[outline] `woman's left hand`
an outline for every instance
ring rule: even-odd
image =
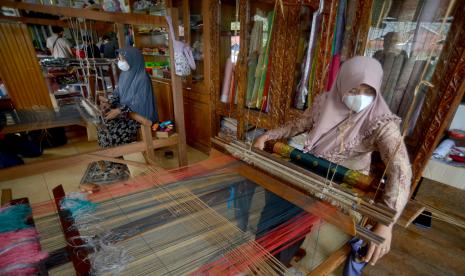
[[[387,226],[378,223],[374,228],[372,232],[385,239],[383,243],[379,245],[373,244],[375,243],[370,243],[367,253],[363,261],[370,263],[371,265],[375,265],[377,261],[390,251],[390,248],[392,236],[392,226]]]
[[[105,119],[109,120],[113,119],[117,117],[121,114],[121,109],[119,108],[114,108],[116,109],[112,109],[107,113],[105,115]]]

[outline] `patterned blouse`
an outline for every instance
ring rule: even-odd
[[[367,137],[358,144],[349,150],[345,150],[329,154],[322,157],[332,162],[337,163],[350,169],[360,171],[368,174],[370,170],[372,151],[379,151],[385,165],[390,162],[386,173],[388,180],[385,186],[382,198],[383,203],[397,211],[396,220],[400,215],[409,198],[411,179],[412,176],[411,167],[406,148],[403,141],[396,153],[396,147],[402,138],[398,124],[394,121],[388,121],[386,122],[380,122],[371,136]],[[279,128],[267,132],[268,139],[282,139],[292,137],[310,130],[312,126],[312,119],[308,116],[311,112],[305,112],[301,118],[290,122]]]
[[[98,141],[100,146],[104,148],[112,147],[129,143],[136,141],[137,137],[137,132],[140,124],[133,120],[129,119],[129,112],[131,112],[129,107],[120,105],[120,102],[118,97],[115,95],[108,100],[112,108],[121,108],[121,114],[116,118],[109,120],[105,120],[103,126],[98,129]]]

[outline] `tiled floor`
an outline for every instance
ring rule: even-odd
[[[87,164],[80,164],[73,167],[44,173],[22,178],[0,182],[0,189],[12,188],[14,198],[28,197],[32,203],[38,203],[50,200],[53,198],[51,190],[58,185],[63,185],[66,193],[75,191],[79,191],[78,186],[83,175],[87,167]],[[316,266],[332,252],[337,249],[347,240],[347,236],[335,227],[328,224],[323,224],[319,231],[314,231],[307,238],[303,245],[307,252],[318,252],[315,254],[309,254],[298,264],[294,264],[302,271],[309,271],[310,268]],[[25,160],[26,163],[38,162],[50,159],[98,150],[99,148],[96,142],[78,141],[59,147],[45,150],[44,155],[38,158],[30,158]],[[160,166],[166,169],[174,168],[178,166],[177,159],[177,151],[176,147],[160,149],[156,151],[156,160]],[[189,164],[193,164],[207,158],[207,155],[193,148],[188,147],[188,158]],[[142,154],[131,154],[133,155],[123,157],[127,160],[137,161],[141,162],[144,160]],[[144,169],[137,168],[129,166],[132,174],[137,175],[145,173]],[[167,159],[164,155],[167,150],[173,150],[173,158]]]
[[[64,169],[43,173],[39,173],[33,176],[25,177],[7,181],[0,182],[0,189],[12,188],[14,198],[28,197],[31,203],[37,203],[53,199],[51,191],[55,186],[62,184],[66,193],[79,191],[78,186],[87,168],[87,164],[80,164]],[[79,141],[58,147],[44,150],[44,154],[40,157],[36,158],[24,158],[25,163],[30,163],[53,159],[98,150],[99,148],[96,142]],[[156,153],[157,161],[160,166],[167,169],[177,167],[176,147],[157,150]],[[193,148],[188,147],[188,157],[189,163],[194,163],[206,159],[207,155]],[[129,156],[125,156],[125,159],[143,162],[142,154]],[[174,158],[168,159],[164,157],[164,152],[170,149],[174,151]],[[145,172],[144,170],[130,167],[131,171],[137,175]]]
[[[428,230],[420,229],[413,225],[406,229],[399,227],[395,229],[391,253],[382,259],[376,267],[370,267],[365,271],[367,275],[423,275],[428,272],[432,275],[442,275],[449,274],[464,275],[465,271],[464,257],[464,236],[463,232],[440,221],[433,221],[433,229]],[[12,188],[14,198],[28,197],[32,203],[46,202],[52,198],[51,189],[61,183],[64,187],[66,192],[78,191],[78,186],[87,166],[86,163],[62,170],[53,171],[23,178],[0,182],[0,189]],[[308,271],[319,263],[332,252],[342,246],[349,237],[332,225],[325,224],[317,231],[313,231],[306,239],[303,245],[307,252],[307,256],[295,266],[304,272]],[[453,213],[461,214],[463,210],[463,194],[456,191],[445,192],[444,187],[438,187],[439,183],[434,185],[430,183],[421,187],[418,197],[428,201],[438,208],[444,208]],[[53,149],[47,149],[41,158],[25,159],[26,163],[36,162],[47,159],[58,158],[69,155],[98,150],[98,145],[94,142],[79,141]],[[164,157],[164,152],[169,149],[156,150],[157,161],[162,168],[172,168],[177,167],[176,150],[173,146],[174,158],[168,159]],[[206,159],[208,155],[188,147],[188,159],[190,164]],[[133,155],[124,157],[131,160],[141,161],[141,156]],[[444,206],[443,202],[456,201],[455,205],[451,204]],[[340,267],[333,275],[342,275]],[[440,195],[447,195],[448,199],[436,198]],[[136,174],[144,173],[144,170],[138,170]]]

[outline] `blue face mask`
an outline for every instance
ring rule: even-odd
[[[118,68],[123,71],[128,71],[130,68],[129,63],[128,65],[127,61],[125,61],[119,60],[117,66],[118,64]]]

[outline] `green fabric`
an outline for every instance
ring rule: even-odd
[[[315,50],[314,54],[313,63],[312,61],[310,76],[308,86],[308,92],[306,106],[307,107],[311,106],[312,97],[314,86],[315,79],[316,73],[316,66],[318,58],[317,57],[319,50],[320,44],[320,40],[319,38],[316,42]]]
[[[252,53],[249,57],[248,61],[247,82],[246,107],[250,107],[251,105],[252,98],[253,94],[253,90],[255,81],[255,74],[258,62],[258,56],[256,53]]]
[[[259,85],[257,93],[257,97],[256,108],[261,109],[262,107],[264,89],[268,67],[269,56],[271,39],[273,28],[274,23],[275,11],[271,11],[273,12],[268,13],[268,34],[265,49],[263,55],[264,55],[263,62],[260,72],[259,81]]]

